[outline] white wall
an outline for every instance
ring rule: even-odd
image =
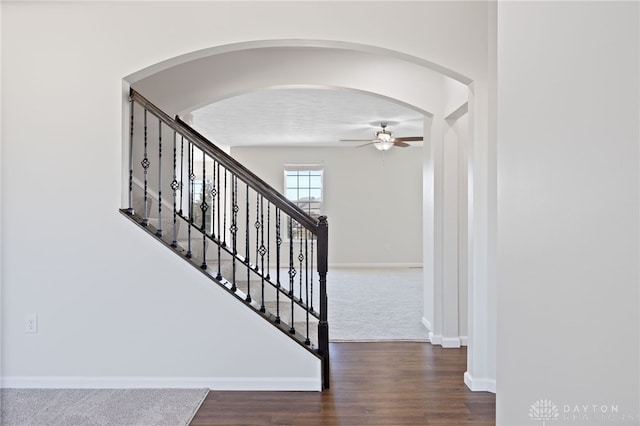
[[[498,218],[499,243],[497,424],[502,425],[534,424],[529,416],[531,406],[540,400],[548,400],[558,408],[559,418],[546,424],[640,424],[639,187],[640,4],[636,2],[502,2],[498,4],[499,129],[498,172],[499,181]],[[601,418],[602,409],[612,412],[612,406],[619,410],[610,417]]]
[[[3,305],[3,293],[2,263],[3,256],[2,251],[3,243],[2,245],[3,237],[3,218],[2,220],[3,212],[3,199],[0,194],[0,319],[2,319]],[[2,107],[3,102],[0,102],[0,188],[3,188],[2,183],[3,178],[2,167],[2,124],[3,120]],[[2,31],[0,31],[0,95],[2,92],[2,53]],[[3,356],[3,340],[0,336],[0,376],[1,376]],[[0,22],[2,22],[2,7],[0,4]]]
[[[2,250],[2,374],[16,384],[29,384],[29,377],[58,385],[70,377],[97,378],[98,385],[115,377],[118,385],[135,384],[140,377],[161,378],[167,383],[178,383],[186,376],[243,379],[258,386],[283,386],[278,380],[304,388],[319,377],[315,363],[294,347],[286,347],[283,355],[275,348],[266,350],[275,380],[263,377],[262,362],[251,354],[265,352],[266,342],[250,334],[265,325],[241,314],[189,269],[171,257],[116,212],[121,207],[123,78],[146,67],[200,49],[254,40],[285,39],[337,40],[382,47],[430,61],[477,82],[486,81],[486,5],[482,3],[372,3],[275,3],[269,2],[249,3],[149,3],[2,2]],[[392,22],[400,21],[412,31],[381,32],[373,25],[382,15]],[[25,313],[39,313],[40,333],[27,336],[23,331]],[[219,316],[236,318],[233,331],[210,326]],[[199,309],[200,301],[210,301],[209,310]],[[220,387],[233,387],[229,382],[212,380]]]
[[[275,188],[283,191],[283,164],[324,164],[324,186],[323,213],[329,217],[329,261],[331,266],[414,266],[422,264],[422,159],[420,147],[395,148],[382,153],[373,147],[353,148],[236,147],[231,149],[231,155],[260,176]]]

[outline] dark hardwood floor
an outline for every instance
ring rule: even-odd
[[[456,349],[445,349],[425,343],[401,342],[383,342],[379,343],[331,343],[331,389],[324,392],[233,392],[211,391],[190,425],[294,425],[307,426],[352,425],[356,426],[379,425],[391,426],[400,425],[495,425],[495,395],[487,392],[470,392],[463,383],[463,375],[466,368],[466,348]]]

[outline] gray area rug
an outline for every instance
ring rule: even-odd
[[[162,425],[173,426],[188,425],[208,393],[208,389],[2,389],[0,394],[1,400],[1,426],[43,426],[55,425],[74,426],[97,425],[142,426]]]
[[[422,325],[423,307],[423,268],[334,268],[329,270],[327,281],[327,289],[329,304],[328,316],[330,341],[428,341],[428,330]]]

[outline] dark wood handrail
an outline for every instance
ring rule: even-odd
[[[161,120],[169,127],[188,139],[201,150],[214,159],[262,195],[277,207],[315,235],[318,233],[318,225],[316,221],[302,210],[295,204],[228,154],[214,144],[179,118],[174,119],[154,105],[132,87],[130,93],[130,98],[152,113]]]

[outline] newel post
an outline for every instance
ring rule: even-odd
[[[323,360],[323,388],[328,389],[330,384],[329,377],[329,330],[327,314],[328,312],[328,303],[326,287],[326,281],[328,266],[328,224],[326,216],[320,216],[317,225],[317,243],[318,247],[317,254],[317,269],[319,274],[320,296],[320,319],[318,325],[318,351]]]

